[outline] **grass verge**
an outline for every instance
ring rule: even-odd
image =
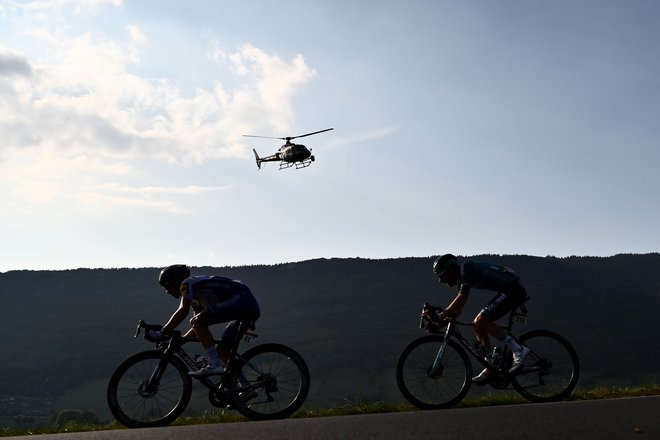
[[[301,418],[322,417],[414,411],[418,409],[408,404],[391,404],[383,402],[358,402],[349,402],[345,405],[320,409],[303,409],[294,414],[291,418]],[[566,400],[592,400],[660,395],[660,385],[653,385],[634,387],[600,387],[588,389],[578,389]],[[43,428],[28,429],[8,428],[0,428],[0,437],[63,433],[72,432],[83,432],[122,429],[126,429],[115,422],[108,424],[95,425],[69,424],[65,426],[54,426]],[[503,405],[529,403],[528,401],[516,394],[496,392],[483,396],[468,397],[458,404],[456,408],[464,408]],[[173,425],[189,425],[226,423],[246,421],[244,417],[236,413],[218,410],[201,415],[180,417]]]

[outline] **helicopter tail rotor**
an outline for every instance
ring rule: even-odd
[[[262,160],[261,159],[256,151],[256,149],[253,149],[253,150],[255,157],[258,168],[259,169],[261,168],[261,164]]]

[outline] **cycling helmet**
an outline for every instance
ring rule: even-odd
[[[433,273],[437,276],[441,275],[450,267],[454,265],[458,265],[457,257],[451,254],[446,254],[439,257],[434,261],[433,266]]]
[[[171,265],[161,270],[158,281],[161,286],[165,287],[170,284],[174,282],[179,283],[184,279],[190,277],[190,271],[189,267],[183,264],[178,264],[174,265]]]

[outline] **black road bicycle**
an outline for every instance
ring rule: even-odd
[[[253,322],[242,321],[223,374],[203,377],[194,377],[209,389],[208,399],[214,407],[235,409],[250,420],[279,419],[289,417],[303,404],[310,388],[310,376],[306,363],[296,351],[282,344],[270,343],[255,346],[240,354],[238,349],[241,339],[255,337]],[[165,426],[171,423],[183,413],[191,398],[193,377],[187,373],[201,368],[182,347],[189,342],[199,343],[196,338],[182,336],[177,330],[169,340],[156,343],[156,349],[140,352],[126,359],[116,370],[110,379],[107,391],[107,402],[114,417],[123,425],[130,428]],[[146,336],[148,330],[160,330],[160,326],[147,324],[140,320],[134,337],[136,338],[143,328]]]
[[[511,334],[514,321],[526,322],[528,312],[523,304],[509,313],[508,324],[502,328],[518,342],[531,350],[521,367],[512,373],[509,372],[513,361],[511,351],[504,346],[497,366],[462,335],[459,327],[475,325],[454,319],[440,320],[437,313],[443,309],[424,303],[420,327],[432,334],[416,339],[405,348],[398,359],[396,370],[397,385],[405,398],[419,409],[437,409],[453,407],[464,398],[471,386],[472,368],[468,353],[479,363],[490,370],[490,386],[496,389],[507,389],[510,385],[523,397],[533,402],[557,401],[567,397],[576,386],[579,375],[579,360],[576,351],[563,336],[548,330],[534,330],[517,337]]]

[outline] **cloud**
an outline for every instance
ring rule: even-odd
[[[62,14],[70,11],[74,14],[78,15],[87,12],[94,13],[98,13],[101,8],[106,5],[117,7],[123,6],[124,0],[40,0],[29,2],[21,6],[27,11],[37,17],[43,19],[52,19],[53,14]]]
[[[163,187],[157,186],[135,187],[131,187],[115,183],[110,183],[106,184],[102,184],[100,188],[106,191],[119,193],[149,195],[173,194],[194,195],[210,192],[225,191],[231,189],[234,185],[228,185],[213,187],[205,187],[193,185],[182,187]]]
[[[95,211],[100,210],[104,212],[111,212],[115,214],[117,209],[128,208],[134,209],[138,208],[171,214],[186,215],[191,214],[190,210],[176,203],[166,200],[154,200],[116,196],[93,192],[81,192],[77,194],[78,201],[84,206]]]
[[[293,99],[300,89],[316,77],[316,72],[306,65],[303,55],[296,55],[289,62],[276,55],[268,53],[250,44],[244,44],[236,52],[228,53],[220,48],[220,43],[213,39],[209,44],[208,57],[220,66],[226,66],[235,74],[237,79],[242,79],[241,85],[232,93],[228,95],[224,89],[219,91],[229,111],[227,120],[236,123],[243,128],[240,132],[253,131],[267,131],[284,132],[288,131],[294,118]],[[261,121],[256,123],[251,121]]]
[[[383,138],[391,135],[399,130],[399,126],[386,126],[384,127],[380,127],[374,128],[361,132],[349,134],[344,136],[340,136],[330,142],[327,146],[329,148],[335,148],[354,145],[355,144],[362,144],[366,142]]]
[[[113,40],[99,39],[88,33],[61,42],[49,63],[33,62],[33,79],[29,88],[15,91],[23,105],[8,109],[25,121],[25,130],[32,133],[44,131],[40,127],[45,115],[53,123],[47,124],[50,142],[65,150],[75,145],[112,155],[129,150],[134,157],[147,157],[174,163],[196,164],[228,157],[247,157],[249,150],[240,143],[241,133],[267,128],[284,132],[292,123],[294,115],[292,102],[299,89],[314,77],[313,70],[307,67],[299,55],[289,62],[247,44],[225,58],[234,73],[242,79],[235,90],[229,90],[219,81],[211,88],[195,87],[193,94],[187,95],[168,78],[150,79],[130,73],[132,48],[123,48]],[[29,65],[25,59],[14,56],[4,63],[15,71],[29,73]],[[70,128],[77,127],[78,136],[71,137]],[[11,148],[21,145],[7,145]]]
[[[209,186],[189,185],[180,187],[162,186],[129,186],[120,182],[98,183],[100,176],[124,176],[130,173],[130,168],[123,165],[121,161],[111,162],[87,156],[60,157],[55,149],[26,149],[14,158],[0,178],[0,184],[7,190],[0,194],[0,204],[5,210],[13,212],[16,217],[28,215],[38,215],[45,212],[56,213],[60,216],[74,216],[80,214],[93,215],[110,212],[114,215],[118,215],[118,210],[129,208],[183,215],[192,214],[191,209],[185,206],[191,197],[198,197],[206,194],[230,191],[235,185]]]
[[[18,53],[5,48],[0,47],[0,77],[16,75],[21,76],[29,76],[31,73],[31,67],[26,57]]]
[[[150,36],[135,24],[126,24],[118,36],[89,32],[74,35],[66,24],[67,13],[98,12],[103,5],[121,6],[123,2],[95,0],[81,1],[52,0],[23,5],[22,31],[48,49],[25,56],[14,49],[0,47],[0,138],[3,144],[0,153],[0,182],[17,198],[16,203],[27,206],[49,203],[67,193],[76,192],[74,182],[84,182],[85,191],[75,200],[86,207],[96,204],[136,206],[173,212],[185,212],[172,202],[149,199],[146,195],[172,196],[177,192],[157,186],[131,190],[115,187],[110,195],[103,182],[138,173],[145,161],[188,167],[228,158],[248,158],[250,152],[240,135],[252,132],[286,132],[294,120],[293,99],[316,74],[299,54],[287,60],[248,44],[231,51],[219,51],[217,42],[209,41],[209,58],[200,60],[197,67],[225,72],[232,77],[219,77],[212,84],[179,84],[176,78],[140,76],[138,66],[149,49]],[[188,186],[185,190],[194,193],[216,189]],[[57,9],[60,13],[52,19],[44,12]]]
[[[148,43],[148,38],[140,29],[138,25],[126,24],[126,29],[130,36],[133,42],[138,45],[142,45]]]
[[[102,209],[106,211],[113,211],[120,208],[141,208],[175,214],[183,215],[192,214],[191,210],[171,200],[169,196],[186,196],[199,195],[211,192],[220,192],[230,190],[235,185],[228,185],[216,187],[205,187],[192,185],[183,187],[163,187],[157,186],[131,187],[117,183],[107,183],[99,186],[96,191],[85,191],[77,193],[76,197],[87,207],[93,209]]]

